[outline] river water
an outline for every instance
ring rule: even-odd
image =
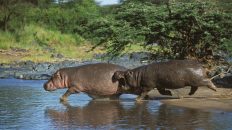
[[[75,95],[71,95],[68,103],[64,104],[59,102],[59,98],[66,90],[59,90],[52,92],[45,92],[42,86],[45,81],[39,80],[28,80],[6,79],[0,79],[0,129],[4,129],[40,130],[47,129],[51,130],[64,129],[102,129],[148,129],[155,130],[165,129],[188,130],[231,130],[232,128],[231,121],[232,123],[232,112],[212,111],[206,111],[172,106],[164,104],[157,100],[145,101],[141,103],[135,103],[134,101],[135,95],[122,95],[119,101],[92,101],[91,98],[84,94]]]

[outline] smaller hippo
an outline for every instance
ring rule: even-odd
[[[139,97],[135,100],[142,100],[146,96],[149,91],[155,88],[159,91],[160,94],[165,95],[172,95],[171,91],[165,89],[175,89],[182,88],[186,86],[191,86],[191,91],[190,89],[189,95],[193,95],[195,93],[199,86],[206,86],[211,89],[215,91],[216,91],[216,88],[209,78],[208,80],[206,73],[204,69],[198,62],[190,60],[172,60],[170,61],[164,62],[154,63],[136,68],[131,70],[121,71],[116,71],[113,76],[113,80],[118,80],[121,84],[134,89],[133,90],[133,91],[137,90]]]
[[[44,85],[44,89],[47,91],[53,91],[57,89],[69,88],[68,89],[64,95],[59,99],[62,101],[66,101],[68,96],[72,94],[82,92],[86,93],[91,97],[94,99],[97,98],[118,98],[121,94],[121,92],[119,84],[117,81],[112,81],[112,77],[115,71],[123,71],[127,69],[123,67],[118,65],[117,65],[105,63],[98,63],[96,64],[91,64],[75,67],[64,68],[60,69],[54,73],[50,79]]]

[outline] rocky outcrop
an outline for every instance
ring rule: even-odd
[[[48,62],[41,63],[37,63],[30,61],[15,62],[10,64],[3,64],[5,63],[0,64],[0,78],[9,78],[28,79],[32,79],[37,80],[48,79],[50,76],[52,74],[57,70],[61,68],[68,67],[78,66],[86,64],[90,64],[102,62],[108,63],[112,63],[124,66],[128,68],[133,68],[142,65],[146,64],[148,63],[141,60],[139,60],[144,58],[149,57],[149,55],[144,53],[140,53],[136,54],[135,53],[131,54],[128,54],[118,58],[116,58],[109,60],[103,60],[100,58],[104,56],[103,55],[99,55],[95,57],[95,59],[83,61],[65,60],[66,61],[52,63]]]

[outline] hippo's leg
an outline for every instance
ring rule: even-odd
[[[119,98],[121,94],[116,94],[118,95],[114,95],[110,97],[110,100],[119,100]]]
[[[191,86],[191,91],[190,89],[189,95],[192,95],[197,91],[198,87],[196,86]]]
[[[148,91],[145,91],[140,94],[142,95],[139,95],[136,99],[137,102],[139,102],[143,100],[143,98],[144,100],[147,95]]]
[[[208,80],[202,80],[199,85],[200,86],[206,86],[211,89],[215,91],[218,91],[216,89],[218,88],[211,82],[213,81],[211,81],[207,79]]]
[[[67,101],[67,99],[70,95],[75,93],[79,93],[76,89],[75,87],[70,87],[65,93],[65,95],[64,93],[60,99],[61,102],[66,101]]]
[[[215,91],[217,91],[216,88],[216,86],[211,82],[213,81],[208,81],[208,83],[207,87]]]
[[[165,88],[157,88],[157,90],[158,90],[160,94],[164,95],[168,95],[172,96],[172,94],[170,90],[166,90]]]

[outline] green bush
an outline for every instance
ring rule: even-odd
[[[16,41],[14,35],[11,33],[7,31],[7,32],[0,31],[0,49],[9,49],[11,47],[16,45]]]
[[[48,46],[52,48],[56,48],[56,46],[62,46],[64,47],[68,45],[75,46],[76,46],[86,42],[85,41],[82,37],[78,35],[68,34],[63,34],[59,31],[55,31],[48,29],[36,25],[32,25],[32,24],[24,27],[24,30],[20,31],[21,32],[13,33],[0,31],[1,36],[0,39],[0,48],[4,49],[8,49],[11,47],[17,47],[29,49],[42,48]]]
[[[126,2],[118,8],[113,21],[119,24],[110,24],[113,26],[105,26],[100,30],[110,30],[113,28],[112,34],[104,38],[105,41],[110,54],[117,55],[121,53],[126,48],[124,47],[133,44],[137,44],[143,42],[145,47],[151,52],[155,53],[158,56],[180,59],[191,58],[204,59],[206,60],[211,59],[221,50],[226,51],[231,53],[230,49],[226,48],[231,42],[232,26],[231,22],[232,16],[230,13],[226,13],[212,4],[204,2],[189,2],[185,3],[181,2],[174,2],[166,4],[158,4],[135,2]]]
[[[35,42],[41,46],[61,45],[65,45],[69,44],[74,45],[79,45],[79,44],[84,42],[84,40],[81,36],[77,35],[67,34],[63,34],[59,31],[55,31],[41,27],[33,25],[28,25],[30,26],[26,26],[23,32],[21,32],[20,37],[20,42],[24,44],[30,44],[34,42]]]

